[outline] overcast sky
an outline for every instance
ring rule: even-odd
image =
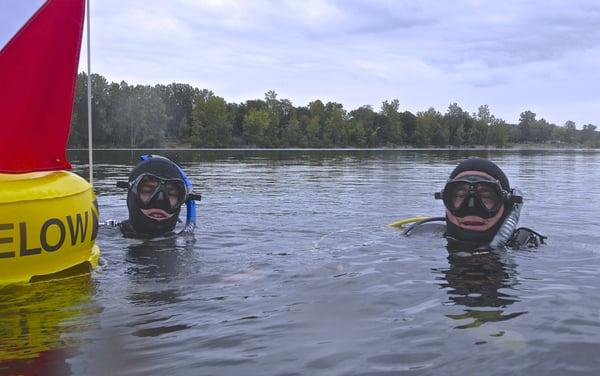
[[[414,112],[434,107],[443,113],[453,101],[469,112],[475,112],[480,105],[488,104],[493,114],[510,122],[517,122],[521,111],[530,110],[551,122],[561,125],[567,120],[576,121],[578,128],[587,123],[600,124],[600,1],[361,1],[157,0],[92,0],[92,71],[103,75],[111,81],[148,84],[180,82],[211,90],[231,103],[263,97],[266,91],[273,90],[296,105],[305,105],[315,99],[340,102],[349,110],[368,104],[379,110],[382,101],[398,98],[402,108]],[[39,0],[0,0],[0,44],[4,45],[43,1]],[[86,66],[82,58],[80,71]]]

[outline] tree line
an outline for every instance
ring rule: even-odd
[[[306,106],[295,107],[289,99],[279,99],[275,91],[268,91],[263,99],[248,100],[243,103],[230,103],[206,89],[199,89],[187,84],[177,83],[166,85],[130,85],[125,82],[115,83],[98,74],[92,74],[92,109],[93,139],[95,147],[126,147],[141,148],[186,146],[213,148],[238,147],[242,148],[261,147],[269,148],[298,147],[326,148],[331,147],[437,147],[486,146],[503,147],[516,144],[547,144],[592,147],[600,147],[600,133],[593,124],[585,124],[580,130],[572,120],[561,126],[550,123],[529,110],[521,112],[518,124],[511,124],[493,115],[487,105],[481,105],[476,113],[468,113],[455,103],[451,103],[444,114],[432,108],[414,114],[401,109],[398,99],[383,102],[380,109],[375,110],[369,105],[348,111],[339,103],[314,100]],[[69,147],[87,147],[87,74],[78,74]]]

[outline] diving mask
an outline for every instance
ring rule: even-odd
[[[128,188],[135,197],[138,204],[141,209],[147,209],[155,206],[160,202],[168,209],[173,210],[178,208],[190,198],[196,199],[196,195],[190,194],[186,184],[182,179],[174,178],[165,178],[149,173],[143,173],[131,182],[117,182],[117,187]]]
[[[482,218],[490,218],[496,215],[499,211],[504,203],[513,202],[521,202],[522,198],[513,194],[503,189],[499,181],[475,175],[469,175],[458,178],[449,180],[443,190],[435,194],[435,199],[442,199],[446,208],[454,215],[458,217],[464,217],[468,215],[478,216]]]

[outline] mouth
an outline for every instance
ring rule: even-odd
[[[170,218],[175,214],[170,214],[165,211],[161,209],[155,208],[151,208],[149,209],[143,209],[141,210],[144,215],[154,220],[159,221],[165,220]]]
[[[481,231],[486,230],[487,225],[486,221],[478,217],[465,217],[464,219],[459,221],[461,227],[468,230]]]

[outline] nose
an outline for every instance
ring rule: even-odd
[[[469,197],[468,199],[468,203],[467,204],[469,208],[471,208],[475,207],[475,202],[473,197]]]
[[[166,198],[164,193],[162,190],[158,192],[157,200],[158,199],[160,201],[165,200],[165,198]]]

